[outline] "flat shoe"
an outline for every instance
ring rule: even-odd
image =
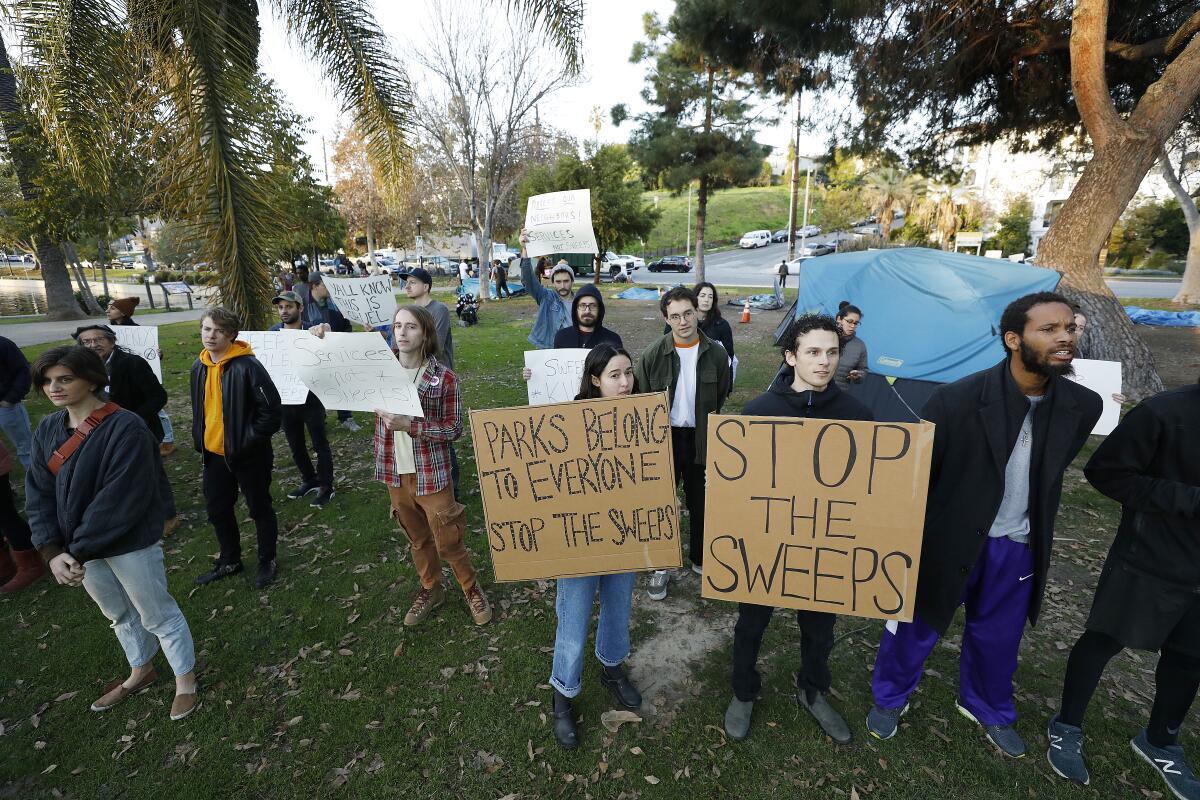
[[[144,689],[156,680],[157,676],[156,671],[152,669],[149,674],[132,687],[126,688],[121,678],[106,684],[104,694],[90,706],[90,710],[97,712],[105,711],[118,704],[127,697]]]
[[[175,721],[181,720],[189,715],[197,708],[198,704],[197,693],[193,692],[188,694],[177,694],[172,703],[170,715],[170,720]]]

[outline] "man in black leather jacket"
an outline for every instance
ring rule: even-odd
[[[190,384],[193,413],[192,431],[194,446],[203,456],[203,488],[209,517],[220,545],[220,555],[213,569],[196,578],[198,584],[209,583],[242,571],[240,535],[234,509],[239,489],[245,496],[250,515],[256,526],[259,565],[255,586],[262,589],[274,581],[276,569],[277,520],[270,493],[273,464],[271,437],[281,426],[281,401],[272,381],[247,344],[235,339],[240,330],[240,318],[224,308],[211,309],[200,322],[203,349],[191,369]]]

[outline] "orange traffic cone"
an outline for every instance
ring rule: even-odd
[[[748,297],[745,301],[742,313],[740,320],[740,323],[750,323],[750,306]]]

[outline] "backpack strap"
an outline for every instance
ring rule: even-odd
[[[57,476],[63,465],[76,451],[91,432],[107,418],[120,409],[120,406],[112,402],[107,402],[87,417],[76,429],[73,435],[57,449],[53,453],[48,462],[48,468],[53,475]]]

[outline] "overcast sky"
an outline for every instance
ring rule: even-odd
[[[639,97],[644,84],[644,66],[628,62],[632,45],[643,37],[642,14],[657,11],[663,19],[668,18],[674,6],[673,0],[587,0],[587,13],[584,28],[584,72],[577,86],[561,90],[553,103],[558,112],[552,124],[579,139],[595,137],[589,118],[595,105],[602,109],[606,123],[599,136],[604,142],[626,142],[633,125],[627,123],[617,130],[609,123],[608,112],[613,105],[624,102],[635,113],[646,108]],[[335,129],[350,122],[338,116],[339,105],[318,72],[304,56],[293,48],[280,24],[267,15],[265,2],[261,60],[265,73],[277,83],[297,112],[312,118],[313,135],[307,148],[319,173],[323,168],[322,137],[326,140],[326,149],[331,155]],[[422,35],[434,10],[431,0],[395,0],[374,5],[377,18],[385,33],[392,38],[397,56],[406,64],[416,84],[423,78],[408,54],[423,43]],[[780,123],[760,131],[758,141],[786,152],[789,120],[781,119]],[[816,153],[824,150],[825,138],[814,134],[802,140],[801,153]],[[502,21],[505,3],[495,0],[482,13]],[[465,3],[468,8],[479,9],[480,1],[440,0],[444,2]]]

